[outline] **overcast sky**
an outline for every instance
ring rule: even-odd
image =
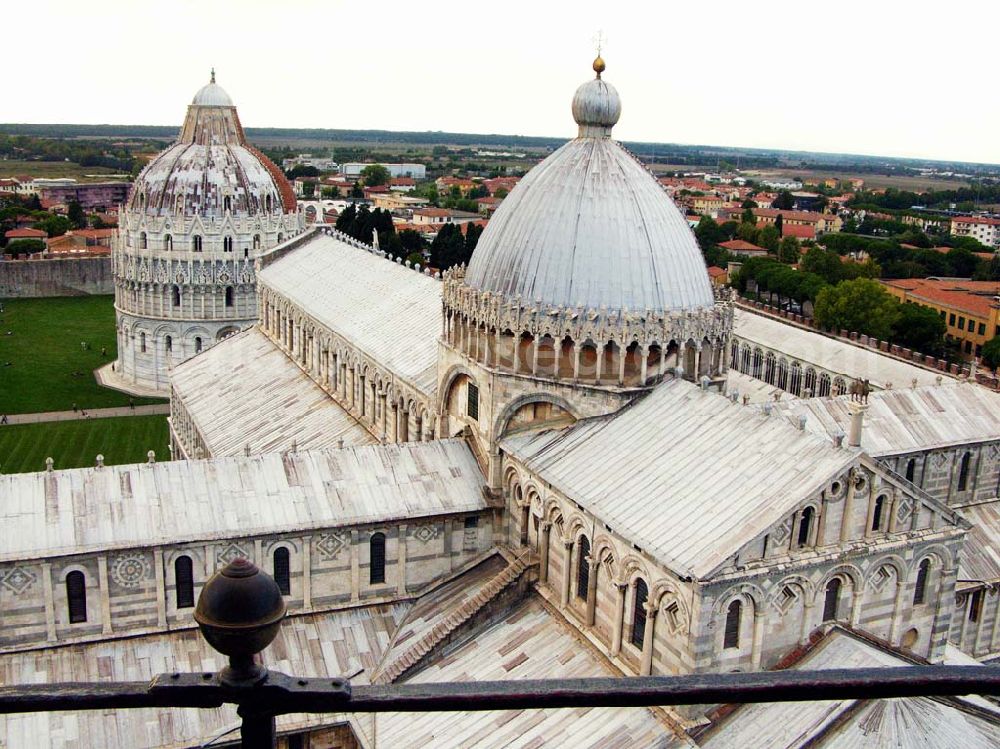
[[[576,133],[569,106],[575,87],[590,77],[596,31],[605,32],[606,77],[621,93],[624,114],[614,132],[616,139],[893,155],[1000,163],[1000,102],[995,81],[1000,3],[957,0],[941,3],[876,0],[830,2],[677,2],[505,0],[501,2],[282,0],[55,1],[3,2],[5,79],[0,100],[0,122],[109,123],[179,125],[190,100],[215,65],[218,81],[233,97],[245,126],[360,128],[571,136]]]

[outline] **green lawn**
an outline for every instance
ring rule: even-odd
[[[78,297],[3,300],[4,312],[0,314],[0,412],[8,414],[70,410],[74,403],[81,408],[97,408],[129,405],[129,395],[99,386],[92,371],[116,357],[115,316],[112,296],[85,296]],[[135,404],[163,402],[158,400],[135,398]],[[86,342],[90,348],[84,349],[80,342]],[[102,346],[106,348],[106,356],[101,355]]]
[[[159,415],[95,419],[0,426],[0,472],[5,474],[45,470],[45,458],[52,456],[55,469],[94,466],[97,454],[104,455],[106,465],[140,462],[146,462],[148,449],[155,450],[158,460],[169,460],[167,417]]]

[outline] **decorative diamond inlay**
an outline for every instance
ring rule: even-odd
[[[36,575],[26,568],[20,566],[16,566],[4,572],[0,573],[0,586],[5,588],[18,595],[28,590],[36,580]]]
[[[419,526],[414,532],[414,537],[419,541],[423,543],[428,543],[439,536],[439,528],[433,524]]]
[[[350,544],[350,538],[349,534],[342,532],[338,533],[334,532],[321,535],[315,544],[316,548],[323,559],[328,560],[334,559]]]
[[[238,544],[231,542],[217,551],[216,558],[218,565],[225,565],[237,558],[242,557],[248,559],[251,557]]]

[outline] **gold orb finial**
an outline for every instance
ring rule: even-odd
[[[593,69],[596,73],[598,78],[600,78],[601,74],[605,71],[606,67],[605,61],[603,59],[599,54],[595,59],[593,63]]]

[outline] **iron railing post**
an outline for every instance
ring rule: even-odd
[[[254,706],[246,704],[241,704],[237,711],[242,720],[240,731],[242,749],[276,749],[276,722],[274,714],[261,711]]]

